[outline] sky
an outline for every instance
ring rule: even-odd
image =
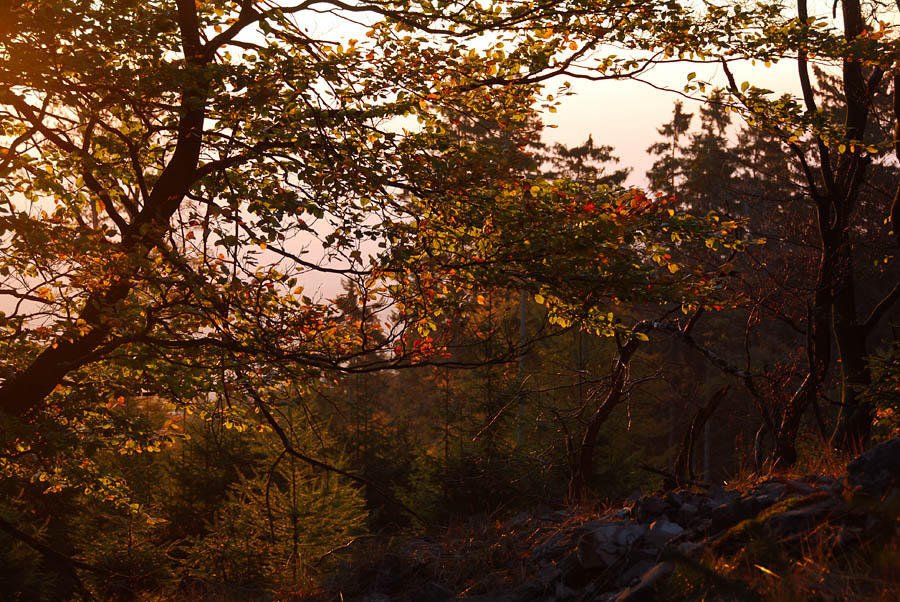
[[[658,90],[645,83],[631,80],[613,81],[599,82],[573,81],[574,95],[564,99],[555,114],[545,114],[545,123],[558,126],[545,131],[545,141],[563,143],[569,146],[579,145],[592,135],[595,143],[613,146],[621,160],[620,165],[634,168],[626,184],[641,187],[647,185],[645,174],[655,159],[646,153],[646,148],[661,138],[656,129],[671,119],[674,103],[680,99],[684,101],[686,111],[695,114],[694,125],[699,124],[698,111],[703,99],[689,100],[675,93]],[[731,67],[737,82],[750,81],[755,85],[780,93],[787,92],[799,94],[795,61],[783,61],[768,68],[761,65],[737,64]],[[686,65],[661,65],[651,69],[645,79],[658,86],[681,90],[686,83],[688,72],[696,72],[698,78],[720,86],[725,85],[724,74],[718,65]]]
[[[656,128],[670,119],[674,102],[680,98],[685,101],[685,111],[696,113],[703,99],[687,100],[675,93],[656,89],[647,83],[631,80],[592,82],[581,80],[570,80],[574,94],[565,98],[553,114],[545,112],[543,121],[550,126],[545,132],[544,141],[548,143],[561,142],[569,146],[580,145],[592,134],[596,144],[611,145],[621,160],[620,166],[633,168],[626,185],[642,187],[647,183],[645,174],[655,159],[646,153],[646,148],[659,139]],[[799,95],[796,62],[786,60],[767,68],[761,64],[737,63],[730,66],[738,83],[745,80],[778,93],[788,92]],[[696,72],[697,78],[721,87],[727,82],[719,64],[704,65],[686,64],[655,65],[642,77],[657,86],[681,91],[687,82],[687,73]],[[331,38],[362,37],[366,29],[360,25],[348,23],[332,15],[324,15],[307,25],[309,34]],[[826,0],[809,0],[809,15],[831,18],[833,4]],[[566,79],[562,77],[547,82],[545,92],[554,92]],[[625,52],[621,47],[608,50],[622,56]]]

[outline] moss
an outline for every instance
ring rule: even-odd
[[[676,554],[669,554],[666,558],[675,564],[675,570],[659,587],[659,599],[674,602],[713,599],[725,602],[758,602],[762,600],[759,595],[742,582],[718,571],[710,560],[699,560]]]
[[[766,522],[776,515],[819,502],[829,498],[828,492],[817,492],[806,496],[789,498],[781,501],[760,512],[757,516],[743,521],[731,528],[713,544],[712,549],[717,552],[723,553],[744,547],[751,542],[761,539],[769,539],[766,535],[763,528]]]

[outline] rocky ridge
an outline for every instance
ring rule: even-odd
[[[707,489],[679,489],[632,497],[619,506],[586,517],[569,510],[533,514],[523,513],[497,526],[495,546],[505,547],[507,554],[478,553],[464,544],[425,539],[410,541],[403,552],[386,555],[359,581],[360,593],[343,592],[344,599],[365,602],[633,602],[655,600],[704,600],[761,599],[758,588],[733,576],[747,571],[776,583],[790,571],[795,574],[811,550],[826,550],[830,559],[874,542],[896,541],[897,516],[900,511],[900,437],[880,445],[849,464],[847,476],[833,477],[812,475],[796,479],[777,477],[765,479],[744,491],[713,486]],[[792,584],[817,599],[841,599],[840,588],[809,569],[811,583]],[[467,579],[475,585],[460,590],[461,572],[479,570],[467,565],[466,554],[471,554],[469,564],[485,564],[483,570],[503,577],[492,580]]]

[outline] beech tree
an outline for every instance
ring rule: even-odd
[[[440,130],[404,130],[396,119],[414,114],[426,122],[436,109],[490,117],[505,125],[523,120],[535,108],[538,83],[562,72],[597,79],[629,76],[650,63],[608,56],[600,70],[579,71],[578,63],[605,42],[685,44],[683,9],[676,4],[656,5],[553,3],[497,6],[320,2],[287,5],[265,2],[164,2],[88,3],[35,2],[13,9],[2,35],[2,131],[4,136],[2,229],[5,235],[2,260],[6,381],[0,387],[0,408],[17,416],[40,410],[53,395],[62,395],[73,371],[138,344],[164,350],[210,347],[322,368],[341,368],[348,357],[381,349],[392,337],[371,337],[362,329],[354,335],[334,308],[296,290],[301,279],[315,273],[357,278],[364,284],[393,277],[373,268],[390,250],[371,253],[364,241],[391,241],[389,230],[410,215],[397,192],[433,198],[442,194],[443,171],[453,167],[436,147]],[[319,13],[361,16],[359,39],[331,40],[304,23]],[[326,262],[303,248],[317,238]],[[495,88],[507,90],[497,104]],[[423,186],[422,170],[433,176]]]

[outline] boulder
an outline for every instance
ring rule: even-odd
[[[647,532],[644,537],[645,541],[655,548],[662,549],[668,542],[682,534],[684,532],[684,528],[677,524],[664,519],[660,519],[651,523]]]
[[[827,499],[809,505],[778,513],[768,518],[765,525],[766,531],[772,535],[780,538],[790,535],[810,530],[827,520],[828,516],[839,503],[833,499]]]
[[[587,569],[605,569],[613,565],[630,551],[635,543],[647,532],[648,528],[642,524],[614,522],[587,523],[584,527],[585,532],[578,544],[578,558],[581,566]]]
[[[900,437],[895,437],[871,449],[850,463],[847,467],[849,484],[863,494],[867,496],[880,499],[890,488],[900,484]]]
[[[669,509],[670,505],[664,497],[655,495],[649,495],[643,497],[635,503],[632,512],[637,519],[644,522],[651,522],[666,513]]]
[[[698,516],[699,510],[698,506],[689,502],[681,506],[678,511],[678,519],[681,524],[689,525]]]
[[[809,484],[800,481],[792,480],[786,480],[785,485],[789,494],[796,494],[804,496],[810,495],[816,492],[816,488]]]
[[[758,495],[752,495],[715,507],[711,514],[711,533],[717,533],[723,531],[745,520],[756,517],[760,512],[777,501],[777,497],[769,493],[763,493]]]

